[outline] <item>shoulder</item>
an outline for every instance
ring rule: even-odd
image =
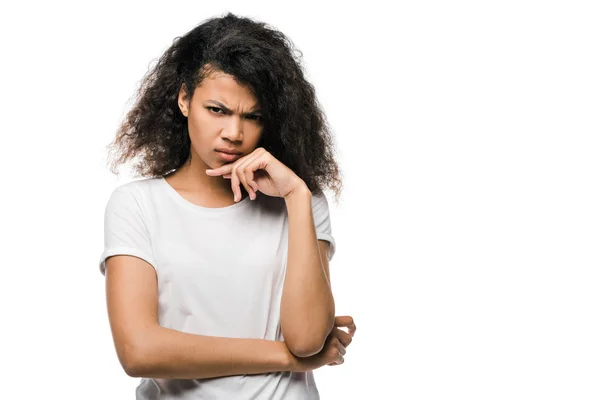
[[[311,192],[311,203],[313,210],[319,210],[325,212],[329,211],[329,205],[327,197],[323,191],[319,189],[316,189]]]
[[[311,190],[311,193],[313,201],[322,202],[327,202],[327,196],[324,191],[324,190],[318,187]]]
[[[114,188],[112,194],[118,194],[120,195],[127,194],[136,198],[142,197],[150,193],[153,188],[159,184],[159,179],[163,178],[143,178],[141,179],[135,180],[121,184]]]
[[[154,191],[153,188],[159,183],[157,178],[144,178],[124,183],[117,186],[113,189],[109,196],[107,208],[115,208],[140,209],[146,208],[149,203],[149,198],[151,198]]]

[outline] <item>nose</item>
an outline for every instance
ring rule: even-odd
[[[236,116],[230,116],[230,118],[227,118],[226,124],[223,129],[221,135],[223,139],[227,139],[231,141],[241,141],[243,138],[243,125],[240,117]]]

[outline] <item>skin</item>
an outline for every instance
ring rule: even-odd
[[[291,170],[263,149],[257,147],[261,138],[263,126],[260,112],[256,99],[248,88],[241,85],[231,76],[219,71],[212,71],[195,89],[191,99],[186,95],[183,85],[179,93],[178,104],[183,115],[187,117],[191,146],[190,157],[187,163],[165,179],[185,198],[192,203],[207,207],[227,207],[249,195],[254,200],[257,190],[271,196],[285,197],[288,210],[293,202],[306,202],[308,189],[303,181]],[[297,299],[314,298],[317,303],[311,306],[304,304],[302,308],[307,309],[333,301],[329,283],[329,270],[326,266],[321,291],[309,292],[301,288],[287,296],[290,310],[287,314],[292,314],[291,304],[301,304]],[[327,328],[328,337],[336,337],[344,348],[350,344],[356,328],[351,316],[337,316],[332,327]],[[319,249],[314,248],[311,263],[318,266],[322,275],[323,267],[319,261],[328,250],[329,242],[319,241]],[[238,159],[232,162],[220,159],[214,149],[223,147],[237,150],[242,153]],[[295,326],[289,323],[288,331],[299,331],[306,323]],[[315,354],[316,350],[301,355],[305,357]],[[304,273],[298,266],[298,278]],[[306,249],[305,244],[298,244],[299,248]],[[288,291],[295,286],[287,284]],[[301,234],[303,241],[307,234]],[[349,329],[347,333],[340,328]]]
[[[256,111],[257,101],[248,88],[238,84],[232,76],[218,71],[212,71],[195,90],[191,99],[186,95],[183,85],[179,93],[178,104],[182,114],[188,118],[188,128],[191,144],[190,158],[187,163],[165,179],[188,201],[206,207],[225,207],[235,203],[231,183],[220,176],[208,176],[205,170],[218,168],[230,162],[219,159],[216,148],[232,148],[242,152],[242,157],[253,152],[261,138],[263,127],[260,113],[250,113]],[[214,102],[219,102],[233,112],[227,114],[220,105]]]

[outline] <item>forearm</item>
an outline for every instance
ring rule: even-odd
[[[288,259],[280,310],[281,329],[286,342],[293,353],[299,356],[309,356],[319,351],[333,326],[335,314],[334,300],[328,280],[321,261],[312,212],[310,191],[306,188],[298,191],[285,199],[288,213]]]
[[[286,371],[290,369],[291,355],[284,342],[258,339],[231,338],[191,334],[158,326],[149,329],[144,335],[144,340],[138,346],[131,364],[127,369],[127,373],[131,376],[170,379],[195,379],[247,374],[257,374],[273,372]]]

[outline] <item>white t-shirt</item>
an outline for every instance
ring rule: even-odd
[[[143,259],[155,268],[158,280],[158,318],[161,326],[193,334],[237,338],[251,338],[283,341],[280,325],[280,304],[287,262],[288,237],[287,210],[284,199],[265,195],[259,192],[256,201],[248,198],[224,208],[208,208],[196,205],[183,198],[163,177],[142,179],[124,184],[114,190],[106,206],[104,224],[104,250],[100,259],[100,272],[105,275],[105,258],[114,255],[132,255]],[[202,379],[162,379],[142,378],[136,392],[136,400],[199,399],[320,399],[312,371],[304,373],[280,372],[255,375],[241,375]],[[335,242],[332,236],[327,198],[320,192],[312,192],[312,210],[318,239],[330,241],[329,260],[335,252]]]

